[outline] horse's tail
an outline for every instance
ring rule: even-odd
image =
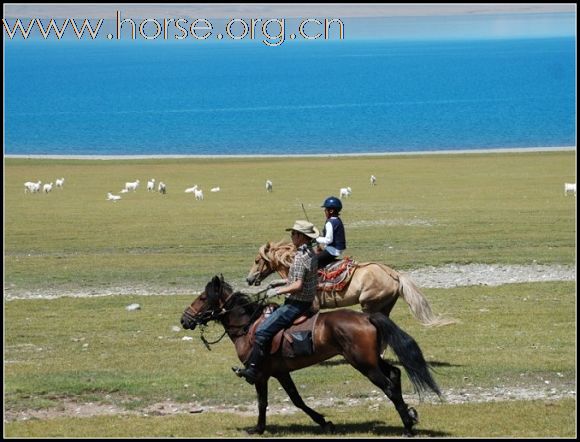
[[[436,382],[432,376],[428,365],[418,344],[413,338],[401,329],[390,319],[386,316],[380,313],[372,313],[369,318],[370,322],[377,328],[381,340],[387,345],[391,347],[406,371],[418,394],[424,391],[432,391],[441,397],[441,392]],[[378,350],[380,353],[381,344]]]
[[[425,326],[443,326],[457,323],[458,321],[452,318],[446,318],[434,314],[426,298],[408,275],[404,273],[399,273],[399,293],[407,303],[414,317]]]

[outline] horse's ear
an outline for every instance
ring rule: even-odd
[[[212,278],[212,285],[215,292],[219,293],[219,292],[221,285],[221,281],[220,279],[217,275]]]
[[[226,282],[224,280],[223,274],[220,273],[220,282],[222,283]]]

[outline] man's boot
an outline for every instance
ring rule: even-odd
[[[261,363],[265,356],[265,353],[262,347],[256,343],[253,348],[245,368],[241,369],[233,369],[236,374],[240,377],[244,377],[246,381],[250,384],[254,384],[259,373],[259,367]]]

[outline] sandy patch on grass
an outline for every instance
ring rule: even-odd
[[[451,264],[440,267],[427,267],[406,271],[420,288],[450,288],[464,286],[483,285],[494,286],[513,283],[557,281],[576,281],[576,266],[564,265],[547,265],[533,264],[529,265],[473,264],[463,265]],[[198,295],[203,287],[170,287],[136,286],[101,288],[86,288],[68,291],[60,289],[20,290],[7,284],[4,288],[4,297],[6,301],[21,299],[54,299],[64,297],[85,297],[137,295],[141,296],[154,295]],[[261,288],[257,287],[248,288],[244,278],[237,280],[231,281],[233,285],[248,293],[258,292]]]
[[[234,405],[227,404],[215,405],[207,405],[197,402],[184,403],[167,400],[153,404],[143,408],[129,410],[117,405],[103,404],[95,402],[79,403],[72,399],[64,398],[58,406],[40,410],[29,409],[16,411],[5,409],[4,422],[23,421],[34,419],[45,420],[66,417],[90,417],[106,415],[124,415],[161,416],[183,414],[216,413],[228,413],[247,416],[257,416],[257,402]],[[564,383],[546,383],[542,385],[515,387],[499,386],[491,388],[484,388],[450,389],[444,392],[444,397],[442,401],[432,394],[421,398],[414,394],[403,396],[409,406],[418,406],[422,403],[439,404],[456,404],[527,400],[536,400],[555,401],[568,398],[576,399],[576,384]],[[382,392],[371,389],[367,397],[360,398],[344,397],[332,397],[320,399],[302,396],[306,403],[313,408],[332,408],[336,413],[347,412],[351,407],[367,405],[369,409],[393,405]],[[268,414],[287,414],[302,413],[287,398],[277,401],[270,399]]]
[[[576,270],[575,266],[531,264],[533,265],[470,264],[466,265],[451,264],[441,267],[429,267],[413,270],[407,272],[419,287],[430,288],[451,288],[461,286],[467,286],[480,285],[495,286],[513,283],[557,281],[576,281]]]

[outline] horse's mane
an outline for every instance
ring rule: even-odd
[[[232,302],[232,307],[239,306],[243,308],[245,313],[250,315],[254,313],[257,307],[257,302],[250,297],[249,295],[239,291],[238,291],[233,294],[231,298]]]
[[[217,275],[216,277],[206,284],[205,291],[207,295],[209,304],[213,306],[217,305],[219,300],[220,294],[214,290],[214,283],[217,279]],[[233,292],[233,287],[223,279],[220,279],[219,282],[222,288],[222,291],[226,292]]]
[[[227,307],[228,310],[238,307],[243,308],[244,312],[249,315],[253,315],[257,309],[261,307],[258,302],[253,299],[250,294],[245,293],[240,291],[234,291],[233,287],[226,282],[222,280],[222,290],[226,295],[229,299]],[[231,296],[229,295],[231,292]]]
[[[294,245],[284,240],[277,242],[269,242],[259,248],[259,253],[262,258],[271,264],[272,268],[289,267],[292,263],[296,250]]]
[[[228,304],[227,309],[231,309],[239,306],[239,307],[243,308],[244,312],[249,315],[253,315],[257,309],[262,307],[259,302],[252,299],[251,295],[245,293],[240,291],[234,291],[233,287],[222,278],[219,279],[220,291],[226,295],[226,304]],[[210,306],[217,307],[220,296],[220,293],[217,293],[214,288],[214,282],[216,282],[217,275],[215,278],[206,285],[205,292],[208,297],[208,303]]]

